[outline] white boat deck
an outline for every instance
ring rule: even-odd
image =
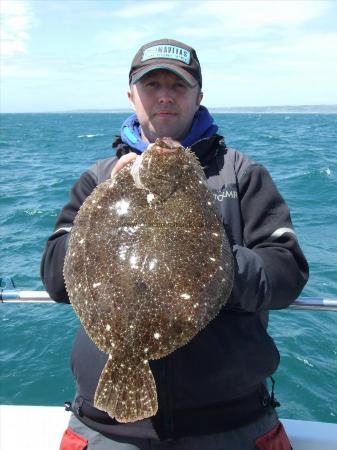
[[[68,422],[70,415],[61,407],[35,406],[22,406],[0,405],[0,450],[59,450],[60,441],[64,431],[67,427]],[[281,419],[291,440],[294,450],[337,450],[337,424]]]
[[[0,405],[0,450],[59,450],[62,435],[66,428],[71,414],[66,412],[64,408],[60,407],[38,406],[22,406]]]

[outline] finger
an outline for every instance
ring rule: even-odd
[[[176,151],[177,149],[178,148],[173,148],[161,147],[156,144],[157,143],[151,143],[153,144],[149,144],[148,148],[147,146],[147,150],[148,150],[155,146],[155,149],[157,153],[161,155],[169,153],[172,153]]]
[[[137,158],[137,154],[133,152],[131,152],[121,157],[113,168],[111,172],[111,177],[115,176],[123,167]]]
[[[173,148],[174,149],[163,148],[159,147],[161,148],[156,149],[159,154],[162,155],[170,153],[173,153],[177,151],[177,149]]]

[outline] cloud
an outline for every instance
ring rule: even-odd
[[[210,0],[206,3],[196,3],[190,14],[189,21],[197,25],[190,27],[180,27],[176,30],[181,38],[196,48],[205,74],[205,80],[211,80],[220,68],[225,69],[226,75],[233,75],[238,76],[242,73],[257,74],[264,77],[276,67],[284,74],[288,74],[289,78],[297,71],[304,74],[307,67],[306,77],[310,77],[312,72],[321,74],[323,66],[327,70],[333,70],[336,66],[337,56],[336,33],[324,29],[322,24],[326,23],[328,17],[333,15],[334,2],[326,1],[285,1],[262,0],[246,1],[218,1]],[[199,20],[202,15],[203,21]]]
[[[116,108],[124,104],[130,63],[137,49],[145,43],[163,37],[168,37],[186,42],[196,49],[202,65],[206,103],[210,106],[222,106],[226,104],[262,104],[295,101],[318,99],[322,103],[327,96],[332,101],[337,95],[335,79],[337,71],[337,33],[335,28],[336,0],[209,0],[205,1],[193,0],[140,0],[136,1],[48,0],[0,0],[2,17],[1,48],[3,59],[1,66],[6,101],[0,99],[5,104],[21,104],[30,109],[38,96],[52,110],[54,101],[58,105],[69,100],[69,92],[76,91],[77,98],[71,100],[79,106],[89,103],[98,108],[112,101]],[[25,94],[31,92],[31,105],[26,106]]]
[[[144,30],[140,27],[136,29],[127,28],[129,29],[119,29],[117,33],[116,30],[112,31],[105,30],[99,33],[95,38],[100,49],[109,49],[117,52],[117,53],[123,50],[127,50],[132,49],[132,53],[145,42],[146,42],[150,35],[148,31]]]
[[[113,11],[112,14],[115,16],[128,19],[133,19],[138,18],[151,16],[169,12],[175,8],[175,1],[161,1],[153,2],[155,1],[141,2],[136,2],[128,2],[127,5],[119,9]]]
[[[0,37],[1,53],[3,57],[10,57],[19,54],[25,54],[27,51],[27,43],[29,39],[29,32],[32,26],[33,20],[33,14],[29,4],[24,1],[18,1],[2,0],[1,3],[0,13],[2,28],[1,26]]]
[[[190,12],[191,16],[195,16],[204,17],[206,21],[211,16],[216,17],[216,23],[223,23],[232,30],[239,29],[264,29],[272,27],[285,27],[298,26],[322,15],[330,6],[330,2],[324,1],[301,1],[295,0],[289,1],[281,0],[254,0],[224,1],[211,0],[201,3],[197,3]]]
[[[20,63],[12,64],[10,63],[3,66],[2,71],[2,77],[6,78],[5,77],[13,79],[15,78],[20,79],[30,79],[34,80],[39,79],[39,80],[43,78],[46,79],[50,78],[52,75],[50,69],[39,67],[33,67],[29,64],[23,64],[21,61]]]

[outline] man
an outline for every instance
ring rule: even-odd
[[[143,45],[131,63],[128,97],[136,112],[122,124],[121,135],[113,145],[116,149],[117,157],[98,162],[82,175],[72,190],[69,203],[61,210],[53,233],[47,242],[41,266],[42,278],[51,297],[58,301],[69,302],[62,275],[63,264],[73,221],[82,203],[95,187],[110,176],[114,176],[124,165],[136,158],[158,137],[170,137],[191,148],[201,162],[210,188],[215,196],[223,222],[231,243],[235,262],[234,287],[228,303],[216,318],[188,344],[161,360],[150,361],[157,387],[159,410],[155,417],[128,424],[120,424],[93,406],[93,397],[106,357],[87,336],[81,326],[75,339],[72,356],[72,367],[77,386],[77,393],[71,408],[73,412],[68,429],[62,440],[61,449],[84,448],[101,450],[110,449],[227,449],[231,450],[274,449],[291,449],[290,444],[274,409],[276,405],[273,394],[269,395],[265,382],[275,371],[279,363],[279,354],[272,339],[267,332],[268,310],[286,308],[300,293],[308,278],[308,267],[293,230],[288,208],[265,169],[238,152],[227,148],[222,137],[217,134],[218,128],[206,108],[200,105],[202,98],[202,79],[200,66],[195,50],[183,43],[167,39],[163,39]]]

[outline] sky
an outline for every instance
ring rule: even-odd
[[[1,25],[0,44],[0,107],[1,112],[41,112],[92,109],[125,109],[130,107],[127,97],[129,68],[134,55],[143,44],[161,38],[170,38],[185,42],[196,49],[202,67],[203,81],[204,105],[212,108],[246,106],[337,104],[337,0],[140,0],[134,1],[102,0],[0,0]]]

